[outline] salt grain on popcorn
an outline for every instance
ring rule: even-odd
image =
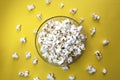
[[[108,45],[110,41],[106,39],[105,40],[104,39],[102,43],[104,44],[102,45]]]
[[[98,50],[94,52],[96,53],[95,54],[98,60],[102,59],[102,55],[100,51]]]
[[[85,45],[84,43],[86,39],[86,37],[82,32],[83,27],[80,25],[81,26],[76,26],[68,19],[65,20],[60,22],[61,21],[54,21],[54,20],[47,22],[47,23],[40,33],[38,35],[38,44],[41,45],[40,51],[42,52],[42,55],[46,60],[47,58],[49,63],[53,63],[59,65],[63,65],[68,64],[73,62],[74,58],[80,55],[81,55],[82,52],[80,51],[85,50]],[[49,34],[48,32],[49,30]]]
[[[37,58],[33,58],[32,62],[33,64],[37,64],[38,63],[38,59]]]
[[[12,58],[14,59],[18,59],[19,57],[17,53],[13,53],[15,54],[12,54]]]
[[[31,57],[31,53],[30,52],[26,52],[26,56],[25,54],[26,59],[29,59]]]
[[[26,37],[21,37],[20,39],[20,43],[26,43]]]
[[[91,32],[91,36],[93,36],[96,32],[96,28],[94,27],[90,30]]]
[[[102,71],[102,72],[104,75],[107,74],[107,69],[105,67]]]
[[[75,76],[69,76],[69,80],[75,80]]]
[[[42,20],[42,14],[38,14],[36,15],[39,20]]]
[[[27,6],[27,7],[29,11],[31,11],[36,7],[32,4],[30,5]]]
[[[35,77],[35,78],[32,79],[34,80],[40,80],[39,77]]]
[[[74,8],[70,10],[70,14],[74,14],[79,10],[76,8]]]
[[[16,27],[16,29],[17,31],[21,31],[21,25],[19,23]]]
[[[100,16],[95,13],[93,13],[92,16],[93,19],[96,20],[100,20]]]
[[[96,69],[91,65],[90,64],[87,68],[88,73],[91,74],[95,73],[96,71]]]
[[[47,80],[55,80],[54,75],[53,73],[49,73],[47,76]]]

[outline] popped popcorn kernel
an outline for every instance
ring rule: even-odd
[[[76,8],[74,8],[70,10],[70,14],[74,14],[79,10]]]
[[[34,4],[30,4],[32,5],[28,5],[27,7],[29,11],[31,11],[35,8]]]

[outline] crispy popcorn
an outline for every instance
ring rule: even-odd
[[[21,25],[19,23],[16,27],[16,29],[17,31],[21,31]]]
[[[47,80],[55,80],[54,75],[55,74],[49,73],[47,76]]]
[[[18,59],[19,57],[17,53],[13,53],[15,54],[12,54],[12,58],[14,59]]]
[[[75,26],[71,20],[67,19],[62,21],[57,21],[51,20],[47,22],[40,33],[38,33],[38,44],[41,45],[40,51],[42,52],[42,56],[46,59],[47,59],[49,63],[53,63],[57,65],[64,65],[72,63],[76,57],[80,56],[82,54],[82,50],[85,50],[85,46],[86,36],[82,33],[83,29],[84,28],[80,25],[81,26]]]
[[[69,76],[69,80],[75,80],[75,76]]]
[[[64,4],[62,3],[60,3],[60,8],[63,8],[64,6]]]
[[[107,69],[105,67],[102,71],[102,72],[104,75],[107,74]]]
[[[51,0],[46,0],[46,4],[50,4],[51,2]]]
[[[96,28],[94,27],[90,30],[91,32],[91,36],[93,36],[96,32]]]
[[[100,20],[100,16],[95,13],[93,13],[92,16],[93,19],[96,20]]]
[[[18,75],[21,77],[28,77],[29,75],[29,71],[27,70],[23,72],[19,72]]]
[[[102,59],[102,55],[100,51],[96,50],[98,51],[95,51],[95,54],[98,60]]]
[[[42,14],[38,14],[36,15],[39,20],[42,20]]]
[[[37,64],[38,63],[38,59],[37,58],[33,58],[32,62],[33,64]]]
[[[68,70],[69,68],[69,66],[63,66],[62,69],[64,70]]]
[[[24,72],[20,72],[17,74],[21,77],[24,76]]]
[[[34,80],[40,80],[39,77],[35,77],[35,78],[32,79]]]
[[[70,10],[70,14],[74,14],[79,10],[76,8],[74,8]]]
[[[21,43],[26,43],[26,37],[21,37],[20,40]]]
[[[103,40],[103,43],[102,41],[103,45],[108,45],[110,41],[106,39],[107,40]]]
[[[27,6],[27,7],[29,11],[31,11],[36,7],[32,4],[30,5]]]
[[[82,23],[86,20],[84,18],[80,18],[80,23]]]
[[[31,53],[30,52],[26,52],[26,57],[25,55],[26,59],[29,59],[31,57]]]
[[[89,65],[87,68],[89,74],[92,74],[96,72],[96,70],[93,66]]]

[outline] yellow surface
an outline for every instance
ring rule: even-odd
[[[44,0],[0,0],[0,80],[32,80],[32,78],[38,76],[42,80],[46,80],[46,77],[48,73],[54,73],[55,75],[56,80],[68,80],[68,76],[72,75],[76,75],[76,80],[119,80],[120,78],[119,74],[120,70],[120,63],[119,65],[120,59],[120,41],[119,43],[120,35],[120,1],[118,0],[62,0],[64,1],[58,0],[52,0],[52,2],[50,5],[46,5]],[[33,34],[33,30],[38,28],[41,23],[47,18],[54,16],[59,16],[57,15],[62,15],[71,17],[79,21],[79,18],[84,17],[86,21],[82,24],[88,37],[86,50],[82,56],[74,63],[70,65],[70,70],[66,71],[63,71],[60,67],[56,67],[48,64],[43,61],[39,56],[36,51],[34,43],[35,35]],[[89,64],[94,66],[97,70],[97,72],[93,75],[89,75],[86,70],[87,65],[89,65]],[[24,70],[29,70],[30,72],[30,76],[26,78],[18,76],[18,72],[21,71],[26,71]],[[95,50],[99,50],[102,52],[103,58],[101,61],[98,61],[95,56],[94,53]],[[91,15],[95,12],[101,16],[101,20],[98,22],[92,20]],[[78,8],[78,11],[74,16],[69,14],[69,10],[74,7]],[[96,27],[96,33],[93,38],[90,35],[90,31],[89,31],[91,27]],[[110,44],[107,46],[102,46],[102,40],[106,38],[110,40]],[[14,60],[10,57],[14,52],[18,53],[20,57],[18,60]],[[27,38],[27,42],[26,44],[22,44],[19,42],[19,38],[26,36]],[[29,51],[33,54],[32,55],[31,59],[26,60],[25,57],[25,52]],[[26,6],[30,4],[34,4],[36,8],[32,11],[28,11]],[[32,62],[32,58],[35,58],[33,57],[38,57],[39,62],[37,65],[33,65]],[[39,14],[37,13],[42,13],[43,17],[42,21],[40,21],[36,18],[36,14]],[[105,66],[108,70],[108,74],[106,75],[102,75],[101,71]],[[16,31],[16,27],[17,23],[22,25],[21,32]],[[62,1],[65,5],[66,6],[62,9],[59,8],[59,5]]]

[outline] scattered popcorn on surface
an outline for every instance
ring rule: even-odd
[[[32,58],[31,57],[31,53],[30,52],[26,52],[26,59]]]
[[[75,76],[69,76],[69,80],[75,80]]]
[[[69,70],[69,66],[63,66],[62,69],[65,70]]]
[[[37,34],[37,31],[39,30],[36,29],[32,31],[34,32],[32,33]]]
[[[98,60],[102,59],[102,57],[101,52],[97,50],[96,52],[95,50],[95,54]]]
[[[35,78],[32,79],[34,80],[40,80],[39,77],[35,77]]]
[[[39,20],[42,20],[42,14],[38,14],[36,15]]]
[[[33,4],[32,5],[28,5],[27,7],[29,11],[32,11],[35,7]]]
[[[38,59],[37,58],[33,58],[32,62],[33,64],[37,64],[38,63]]]
[[[12,54],[12,58],[14,59],[18,59],[19,57],[17,53],[13,53],[15,54]]]
[[[96,20],[100,20],[100,16],[95,13],[93,13],[92,16],[93,19]]]
[[[20,37],[20,42],[22,43],[26,43],[26,37],[22,37],[21,39]]]
[[[24,71],[24,77],[28,77],[29,75],[29,71]]]
[[[96,28],[94,27],[90,30],[91,32],[91,36],[93,36],[96,32]]]
[[[49,73],[47,76],[47,80],[55,80],[54,75],[55,74]]]
[[[58,21],[52,20],[48,21],[45,25],[42,30],[38,35],[38,43],[41,47],[40,50],[42,53],[43,58],[47,59],[49,63],[52,63],[56,65],[66,65],[72,63],[74,59],[82,54],[82,50],[85,50],[85,47],[86,35],[82,33],[83,29],[84,28],[80,25],[81,26],[75,26],[71,20],[67,19],[63,21]]]
[[[105,67],[102,71],[102,72],[104,75],[107,74],[107,69]]]
[[[16,27],[16,29],[17,31],[21,31],[21,25],[19,23]]]
[[[74,8],[70,10],[70,14],[74,14],[79,10],[76,8]]]
[[[82,23],[86,20],[84,18],[80,18],[80,23]]]
[[[17,74],[21,77],[24,76],[24,72],[20,72]]]
[[[46,4],[50,4],[51,2],[51,0],[46,0]]]
[[[96,72],[96,70],[93,66],[89,65],[87,68],[89,74],[92,74]]]
[[[108,40],[103,40],[102,44],[103,42],[103,45],[108,45],[110,41]]]
[[[60,3],[60,8],[63,8],[64,6],[64,4],[62,3]]]

